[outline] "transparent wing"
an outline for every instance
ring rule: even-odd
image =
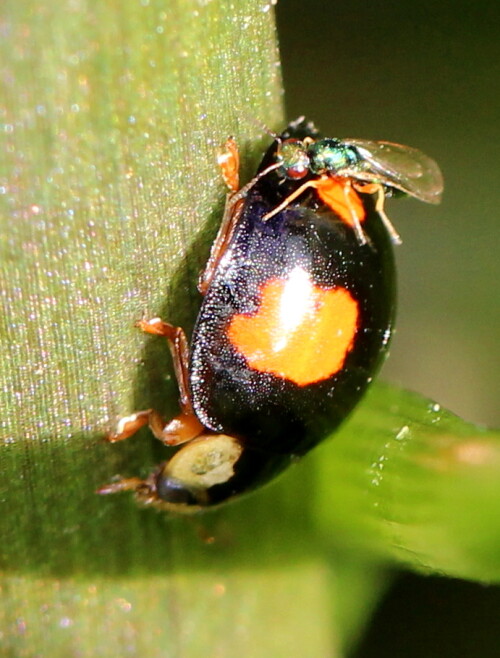
[[[355,178],[372,182],[375,180],[384,185],[398,189],[423,201],[435,204],[440,202],[443,189],[443,178],[440,170],[436,162],[417,149],[389,142],[354,139],[345,139],[345,143],[353,146],[357,149],[365,164],[362,170],[351,174]]]

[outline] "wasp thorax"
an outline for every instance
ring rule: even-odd
[[[278,162],[281,162],[281,171],[287,178],[294,179],[300,179],[306,176],[309,172],[310,160],[305,146],[302,141],[295,139],[289,139],[282,143],[277,156]]]
[[[309,159],[310,170],[315,174],[328,173],[336,173],[346,169],[350,169],[359,162],[359,157],[355,148],[346,144],[340,140],[328,138],[315,141],[307,148],[307,155]]]

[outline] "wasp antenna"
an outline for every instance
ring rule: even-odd
[[[246,196],[251,188],[262,178],[271,172],[277,169],[282,166],[280,162],[271,165],[267,167],[267,168],[260,172],[245,185],[239,190],[232,195],[230,201],[233,206],[237,201],[238,201]]]
[[[274,139],[280,142],[282,141],[278,135],[278,134],[273,131],[264,123],[257,119],[253,116],[243,110],[241,113],[245,118],[248,121],[252,123],[259,128],[259,129],[267,134]]]

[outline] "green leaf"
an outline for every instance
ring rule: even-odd
[[[176,409],[176,393],[166,347],[135,332],[132,323],[144,313],[158,315],[189,328],[200,299],[194,286],[220,218],[225,192],[215,162],[216,149],[230,133],[238,136],[247,177],[267,138],[258,136],[251,117],[275,127],[282,125],[281,84],[272,12],[269,2],[216,0],[36,1],[8,1],[4,8],[2,99],[3,142],[0,178],[0,287],[2,296],[0,394],[1,424],[0,559],[3,572],[0,638],[5,655],[291,656],[337,656],[357,636],[388,580],[376,561],[391,559],[484,580],[498,579],[497,528],[488,516],[471,518],[472,505],[484,502],[489,514],[498,495],[492,476],[496,464],[495,437],[442,415],[444,420],[432,424],[428,403],[380,386],[338,434],[273,485],[221,511],[194,519],[175,518],[137,507],[131,496],[98,497],[94,491],[116,474],[144,474],[166,455],[164,448],[145,431],[133,441],[112,447],[101,440],[106,426],[117,416],[152,405],[170,414]],[[478,536],[457,544],[472,527]]]
[[[431,401],[416,395],[379,384],[373,388],[360,408],[342,428],[331,443],[325,443],[316,453],[315,517],[329,540],[337,541],[338,536],[363,551],[372,551],[385,558],[392,558],[419,571],[431,572],[488,582],[500,582],[500,518],[497,511],[500,501],[500,434],[465,422]]]

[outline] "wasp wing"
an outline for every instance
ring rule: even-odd
[[[354,178],[371,182],[377,182],[397,189],[426,202],[436,204],[440,202],[443,189],[443,178],[437,163],[418,149],[394,143],[381,141],[371,141],[359,139],[345,139],[345,143],[354,146],[362,157],[362,168],[357,172],[351,174]]]

